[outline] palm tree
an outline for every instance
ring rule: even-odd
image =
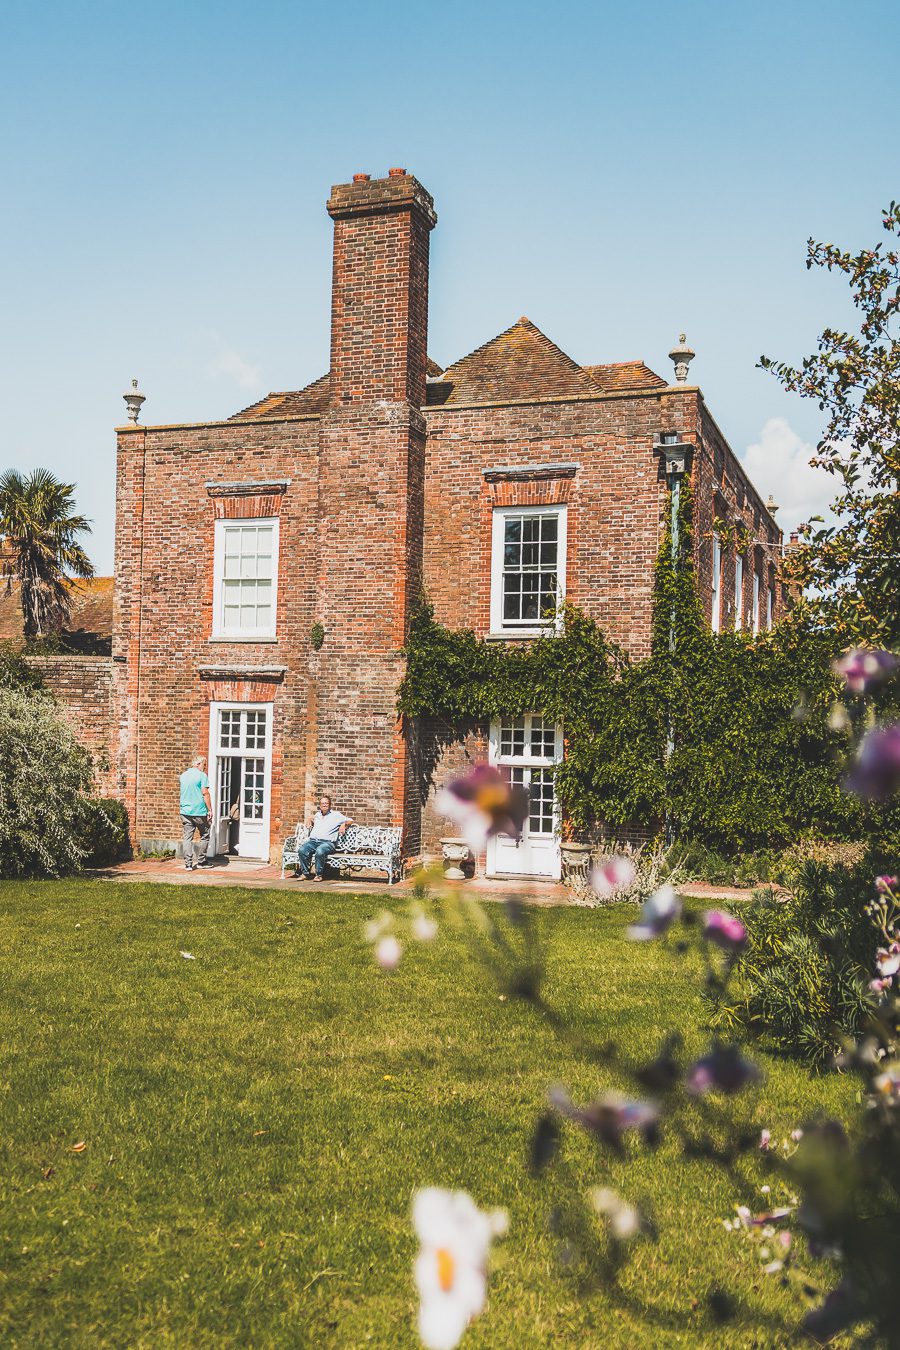
[[[0,575],[5,576],[8,593],[17,582],[20,587],[25,640],[43,637],[60,629],[68,619],[72,596],[72,577],[91,579],[95,570],[76,536],[90,532],[90,520],[73,512],[74,485],[62,483],[47,469],[37,469],[25,475],[11,469],[0,477],[0,534],[1,550]]]

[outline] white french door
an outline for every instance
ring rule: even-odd
[[[241,857],[268,860],[272,745],[272,704],[212,703],[210,710],[211,784],[215,792],[214,805],[215,838],[213,846],[216,853],[234,852]]]
[[[536,714],[526,714],[516,718],[500,719],[490,726],[489,762],[502,769],[512,785],[523,788],[529,795],[530,810],[519,841],[507,835],[498,835],[489,840],[487,854],[487,872],[489,876],[505,875],[559,878],[561,874],[559,839],[559,811],[555,793],[555,770],[562,757],[562,728]]]

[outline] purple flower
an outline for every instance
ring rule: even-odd
[[[638,922],[628,927],[627,936],[633,940],[647,940],[661,936],[681,914],[682,904],[671,885],[663,885],[643,903]]]
[[[549,1103],[563,1116],[576,1122],[617,1153],[623,1153],[623,1133],[629,1129],[638,1129],[652,1146],[655,1142],[660,1108],[652,1101],[631,1100],[611,1091],[584,1107],[575,1107],[565,1090],[557,1086],[549,1091]]]
[[[888,894],[898,886],[898,879],[896,876],[882,875],[875,878],[875,885],[876,891],[882,894]]]
[[[736,953],[742,950],[747,941],[747,930],[741,921],[725,911],[713,910],[706,913],[704,917],[703,937],[729,953]]]
[[[686,1085],[688,1092],[697,1096],[713,1089],[731,1096],[740,1091],[749,1084],[760,1079],[762,1075],[757,1065],[743,1056],[737,1045],[715,1045],[711,1052],[694,1063],[688,1071]]]
[[[854,694],[864,694],[885,680],[899,666],[898,658],[889,651],[855,648],[849,650],[832,663],[832,668],[843,680],[849,691]]]
[[[512,787],[498,769],[485,764],[478,764],[464,777],[452,781],[436,795],[435,807],[438,812],[458,825],[473,852],[478,853],[483,850],[488,838],[498,834],[506,834],[518,838],[529,812],[529,795],[523,788]]]
[[[855,763],[845,779],[845,785],[850,791],[863,798],[875,800],[883,800],[892,794],[900,784],[900,724],[894,724],[887,727],[876,727],[869,731],[862,740]]]

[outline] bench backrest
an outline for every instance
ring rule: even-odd
[[[348,827],[343,836],[337,842],[337,849],[342,852],[350,852],[373,853],[381,855],[400,853],[402,831],[401,827],[382,827],[353,824]],[[295,836],[298,847],[308,836],[308,831],[304,822],[298,822],[295,829]]]

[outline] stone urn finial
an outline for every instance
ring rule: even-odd
[[[766,501],[765,506],[770,515],[774,516],[775,514],[780,508],[771,492]]]
[[[142,404],[145,400],[145,396],[138,390],[138,381],[136,378],[132,380],[132,387],[123,396],[127,409],[128,420],[133,423],[137,424]]]
[[[683,331],[679,336],[679,343],[669,352],[669,358],[674,363],[676,382],[686,382],[690,364],[696,353],[686,344],[686,335]]]

